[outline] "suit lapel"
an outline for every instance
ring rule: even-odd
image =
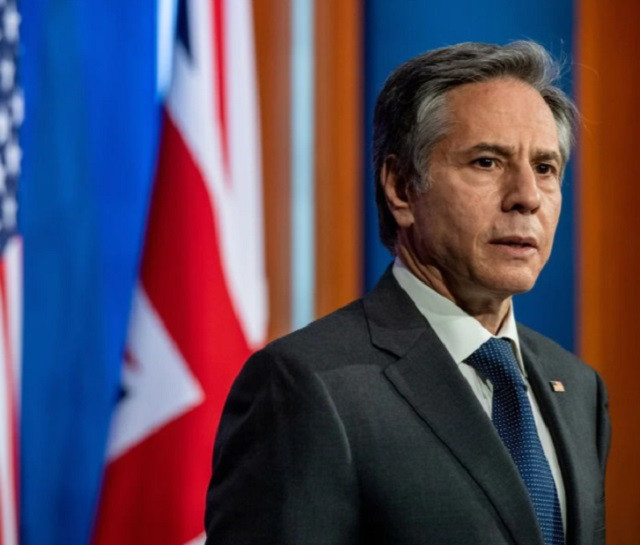
[[[397,356],[398,360],[387,367],[384,372],[399,393],[447,447],[487,496],[515,543],[523,545],[541,545],[542,539],[531,503],[516,467],[486,414],[446,349],[407,295],[397,284],[388,270],[375,290],[365,298],[364,303],[373,344]]]
[[[586,474],[585,464],[580,461],[580,446],[574,439],[571,427],[567,419],[567,405],[572,403],[570,383],[561,373],[561,366],[538,353],[537,345],[523,328],[519,327],[519,333],[522,353],[529,380],[546,424],[550,431],[558,458],[564,483],[567,501],[567,545],[589,543],[592,528],[588,525],[592,508],[584,503],[593,495],[585,493],[580,486],[593,481],[592,476]],[[569,387],[567,392],[555,393],[549,383],[553,380],[559,380]]]

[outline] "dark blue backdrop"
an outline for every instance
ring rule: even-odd
[[[390,71],[408,58],[430,49],[464,41],[478,41],[504,43],[519,39],[533,39],[548,48],[556,58],[568,59],[563,84],[566,91],[571,92],[571,63],[574,21],[573,4],[570,0],[542,0],[519,2],[511,0],[493,0],[489,2],[434,0],[427,2],[423,0],[366,0],[365,5],[365,82],[366,92],[365,109],[367,150],[371,145],[371,124],[376,96]],[[570,350],[574,348],[574,227],[573,170],[570,165],[566,174],[563,191],[563,210],[551,259],[531,293],[516,297],[515,307],[518,320],[553,338]],[[365,286],[370,289],[390,261],[391,256],[378,240],[370,154],[366,160],[365,264]]]

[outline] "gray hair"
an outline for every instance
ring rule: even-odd
[[[560,67],[542,46],[532,41],[517,41],[503,46],[481,43],[463,43],[430,51],[414,58],[399,66],[388,78],[377,100],[374,117],[373,154],[374,174],[381,241],[393,251],[397,230],[395,220],[388,208],[380,177],[385,160],[391,155],[396,157],[396,172],[400,182],[417,190],[426,189],[428,177],[428,162],[435,145],[446,135],[447,127],[446,93],[457,86],[504,77],[516,78],[530,85],[537,90],[550,108],[557,125],[559,145],[563,166],[568,161],[573,140],[573,130],[578,116],[576,107],[563,91],[555,85],[560,75]]]

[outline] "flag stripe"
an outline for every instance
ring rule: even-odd
[[[13,236],[8,242],[4,251],[4,258],[6,293],[6,301],[9,331],[8,337],[11,344],[11,353],[14,384],[14,409],[16,413],[16,421],[18,422],[20,418],[21,390],[22,350],[22,325],[23,285],[22,279],[23,269],[23,244],[21,236]],[[16,475],[18,474],[16,465]]]
[[[229,181],[229,151],[227,113],[226,52],[225,19],[225,8],[223,0],[214,0],[212,13],[213,17],[213,28],[214,50],[216,59],[217,69],[215,75],[217,90],[217,112],[221,135],[222,158],[224,167],[225,179]]]
[[[13,502],[14,517],[14,528],[17,527],[17,507],[19,503],[18,488],[19,477],[18,418],[17,384],[15,354],[13,347],[13,338],[11,330],[12,323],[10,311],[11,286],[7,272],[7,255],[0,262],[0,302],[2,317],[3,354],[6,364],[6,373],[9,433],[9,459],[10,477],[9,488]]]
[[[16,396],[15,391],[14,364],[11,355],[11,344],[9,332],[9,318],[7,310],[7,288],[4,257],[0,262],[0,359],[3,369],[0,378],[0,544],[4,545],[17,545],[17,494],[18,488],[17,471],[18,455]]]
[[[235,0],[226,4],[227,21],[233,21],[227,26],[228,52],[234,56],[233,68],[226,77],[228,93],[234,99],[228,106],[229,136],[232,183],[225,182],[225,174],[222,164],[221,133],[211,98],[216,96],[215,75],[216,67],[211,25],[210,3],[194,2],[189,4],[192,30],[192,58],[187,56],[181,48],[177,48],[172,88],[167,99],[167,108],[201,171],[215,212],[226,282],[234,305],[249,343],[255,348],[261,346],[267,326],[266,285],[264,276],[262,202],[260,159],[252,41],[249,34],[252,30],[250,2]]]
[[[2,476],[0,471],[0,545],[5,545],[6,541],[5,537],[4,510],[5,500],[3,492],[3,481]],[[0,411],[0,417],[4,416]],[[0,438],[2,438],[1,434]],[[0,460],[0,464],[2,463]]]
[[[149,231],[141,273],[146,290],[195,375],[203,382],[216,382],[215,377],[229,379],[235,376],[242,360],[228,369],[228,363],[246,358],[249,350],[228,292],[219,249],[218,221],[206,193],[206,185],[201,171],[192,157],[171,117],[167,115],[153,206],[149,220]],[[229,386],[213,383],[214,391],[207,390],[221,408]],[[165,255],[178,256],[166,263]],[[156,268],[156,263],[165,263],[161,271]]]
[[[0,544],[5,545],[18,545],[18,481],[19,476],[18,455],[18,404],[16,373],[17,365],[14,360],[11,329],[12,324],[11,307],[11,298],[18,295],[12,293],[13,287],[7,274],[7,266],[12,267],[11,259],[20,256],[9,252],[7,247],[0,263],[0,361],[3,368],[0,380]],[[8,246],[14,243],[10,240]]]

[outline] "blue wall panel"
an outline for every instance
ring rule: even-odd
[[[485,2],[432,0],[428,2],[417,0],[366,0],[365,5],[365,107],[367,155],[366,164],[365,250],[366,254],[365,286],[369,290],[391,260],[391,256],[379,242],[377,234],[377,214],[375,209],[370,152],[372,119],[376,96],[389,73],[398,65],[411,57],[427,50],[463,41],[478,41],[502,43],[520,39],[532,39],[541,43],[557,58],[567,60],[563,84],[565,91],[571,92],[571,65],[574,21],[573,4],[568,0],[555,1],[551,0],[514,2],[510,0],[490,0]],[[516,298],[517,319],[553,338],[569,349],[574,348],[574,231],[573,172],[570,164],[565,180],[563,191],[563,210],[552,257],[533,291]]]

